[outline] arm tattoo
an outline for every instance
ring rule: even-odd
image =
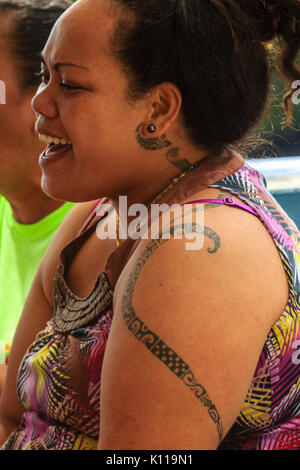
[[[221,245],[221,241],[219,235],[212,229],[206,226],[200,226],[193,222],[189,227],[186,225],[184,226],[186,231],[194,234],[199,233],[197,234],[202,234],[214,242],[214,246],[211,248],[207,248],[207,250],[211,255],[217,252]],[[184,225],[180,224],[175,225],[176,221],[182,217],[178,215],[170,225],[169,229],[164,229],[166,231],[170,230],[170,235],[174,237],[174,233],[178,230],[182,231]],[[185,214],[188,216],[191,212],[193,213],[197,212],[197,208],[193,208]],[[215,204],[206,204],[212,208],[221,205]],[[159,240],[164,233],[163,229],[159,235]]]
[[[181,171],[187,171],[191,166],[193,164],[186,159],[180,157],[179,152],[179,147],[174,147],[170,148],[173,144],[167,139],[165,134],[158,138],[145,138],[141,136],[140,130],[144,124],[140,124],[136,130],[136,140],[144,149],[152,151],[161,150],[161,149],[168,148],[166,155],[168,161],[178,169]]]
[[[216,427],[219,440],[220,444],[223,436],[223,428],[220,416],[216,408],[205,389],[196,379],[189,365],[156,334],[148,328],[146,324],[141,319],[137,317],[132,305],[133,291],[137,280],[143,267],[152,254],[156,252],[158,248],[169,240],[159,238],[149,242],[137,260],[133,269],[128,278],[122,300],[122,314],[124,322],[128,329],[135,337],[139,341],[163,363],[168,367],[170,371],[186,385],[191,390],[194,395],[207,410],[209,415]],[[209,251],[211,253],[217,249]],[[212,232],[209,228],[209,233]]]
[[[220,238],[215,231],[211,229],[208,227],[204,227],[204,235],[214,241],[214,247],[212,248],[208,248],[207,251],[212,254],[217,252],[220,247]]]

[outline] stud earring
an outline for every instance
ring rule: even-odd
[[[150,124],[147,128],[147,131],[150,133],[154,133],[156,130],[156,126],[154,124]]]

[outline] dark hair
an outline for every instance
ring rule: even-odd
[[[141,97],[162,82],[171,82],[178,86],[183,96],[182,117],[188,136],[195,144],[217,153],[242,139],[257,122],[265,110],[270,86],[270,75],[268,53],[265,42],[272,41],[277,35],[283,42],[283,51],[281,59],[281,69],[286,77],[293,80],[300,78],[300,73],[294,64],[300,43],[300,1],[294,0],[115,0],[122,8],[123,12],[111,40],[113,54],[118,58],[128,74],[130,86],[130,96],[136,98]]]
[[[40,79],[39,75],[41,59],[40,54],[47,40],[51,30],[58,17],[73,3],[68,0],[0,0],[0,14],[9,15],[12,20],[12,28],[6,33],[11,45],[11,51],[19,67],[20,73],[20,85],[25,88],[39,85]]]

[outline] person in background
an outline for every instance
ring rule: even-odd
[[[0,321],[0,364],[6,364],[16,326],[39,263],[51,239],[73,204],[52,199],[41,190],[41,170],[37,158],[45,146],[45,142],[40,141],[34,127],[35,116],[30,104],[40,81],[38,73],[40,69],[40,54],[55,21],[72,3],[67,0],[0,0],[0,78],[5,84],[6,92],[5,103],[0,105]],[[5,374],[6,367],[1,367],[0,388]]]

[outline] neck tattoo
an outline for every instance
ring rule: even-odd
[[[181,172],[179,176],[172,178],[170,183],[154,198],[150,204],[154,204],[158,202],[167,192],[177,184],[189,173],[195,169],[199,166],[201,160],[193,164],[185,158],[181,158],[179,153],[180,149],[172,144],[167,138],[165,134],[160,137],[156,137],[146,138],[142,136],[140,131],[144,124],[142,123],[137,127],[136,132],[136,139],[139,144],[145,149],[151,151],[155,151],[165,149],[167,149],[166,154],[165,154],[168,161]],[[119,234],[119,216],[117,213],[116,234],[116,243],[118,247],[120,245]]]

